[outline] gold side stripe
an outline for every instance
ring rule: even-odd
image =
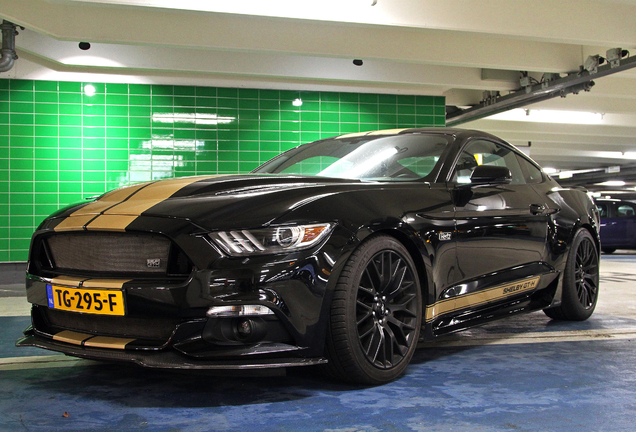
[[[457,311],[472,306],[477,306],[503,299],[521,293],[534,290],[539,283],[540,277],[535,277],[497,286],[480,292],[459,296],[441,301],[426,307],[426,322],[431,321],[437,317],[448,313]]]
[[[126,345],[136,340],[134,339],[120,338],[112,337],[96,336],[85,341],[83,346],[90,347],[104,348],[117,349],[125,349]]]
[[[53,339],[60,342],[68,343],[77,345],[81,345],[85,340],[89,339],[93,336],[91,335],[66,330],[53,335]]]
[[[89,279],[84,281],[82,285],[83,288],[122,288],[125,283],[130,281],[130,279]]]

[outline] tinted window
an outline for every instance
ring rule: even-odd
[[[635,215],[636,214],[635,207],[634,205],[625,203],[622,203],[618,206],[617,211],[617,216],[620,217],[630,217]]]
[[[511,149],[489,141],[478,140],[470,143],[464,148],[457,161],[453,178],[453,180],[459,183],[470,183],[470,177],[475,168],[480,165],[489,165],[504,166],[508,168],[512,175],[512,179],[511,184],[526,184],[525,179],[516,155]]]
[[[609,216],[609,211],[608,204],[604,203],[598,203],[597,206],[601,218],[605,218]]]
[[[541,183],[544,178],[541,170],[533,164],[517,153],[517,158],[519,163],[522,168],[525,177],[526,183],[532,184]]]

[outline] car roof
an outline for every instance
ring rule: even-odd
[[[492,139],[500,142],[504,142],[501,138],[482,131],[456,128],[434,127],[422,127],[418,128],[409,128],[389,129],[369,131],[351,133],[333,137],[336,139],[343,139],[367,136],[381,135],[385,136],[411,134],[414,133],[422,133],[448,135],[457,138],[479,137]]]

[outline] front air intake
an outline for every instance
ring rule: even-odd
[[[39,267],[44,270],[49,270],[61,273],[86,274],[102,274],[107,277],[114,277],[118,275],[136,274],[149,276],[172,275],[186,275],[191,271],[191,265],[183,253],[167,238],[161,235],[139,233],[80,232],[82,233],[59,233],[42,239],[39,248]]]

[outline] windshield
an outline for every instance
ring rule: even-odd
[[[433,173],[442,154],[449,144],[446,136],[434,134],[406,134],[386,136],[370,135],[352,138],[334,138],[310,143],[288,151],[257,168],[253,173],[274,173],[381,181],[409,181],[423,179]]]

